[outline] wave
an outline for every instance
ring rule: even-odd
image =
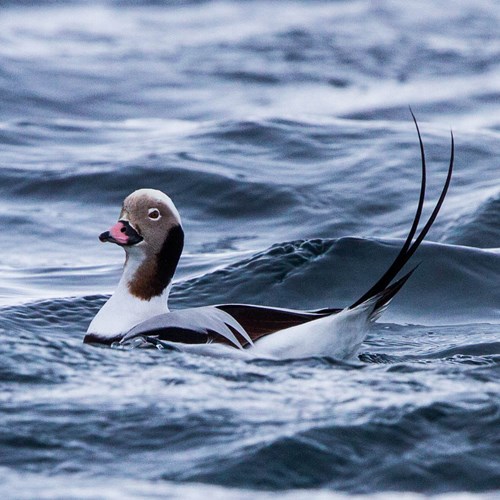
[[[9,195],[15,197],[18,202],[27,197],[31,203],[36,200],[45,201],[49,195],[51,200],[62,201],[77,200],[84,203],[119,207],[125,196],[135,189],[143,186],[161,188],[176,193],[176,202],[181,206],[189,203],[205,213],[225,217],[244,217],[248,214],[255,216],[272,214],[270,207],[279,208],[285,211],[296,202],[293,192],[284,187],[249,180],[245,181],[216,173],[187,167],[180,168],[171,165],[179,162],[176,157],[163,159],[168,167],[129,166],[117,176],[114,168],[107,169],[103,164],[89,172],[31,172],[28,176],[22,171],[3,171],[0,178],[4,190],[9,188]]]
[[[483,200],[475,210],[461,214],[458,220],[451,224],[446,233],[446,241],[450,243],[481,248],[500,248],[500,190]]]
[[[64,490],[64,497],[68,499],[87,500],[94,499],[97,495],[103,497],[111,497],[116,496],[129,498],[138,497],[151,499],[162,498],[167,498],[187,500],[199,500],[203,497],[211,496],[220,500],[254,500],[257,496],[263,500],[301,500],[306,497],[313,497],[318,500],[351,500],[364,498],[337,492],[287,488],[286,491],[275,492],[252,488],[231,488],[214,485],[201,485],[195,482],[188,483],[149,481],[145,479],[125,478],[117,476],[109,476],[105,479],[98,478],[72,477],[68,485],[68,475],[63,472],[48,476],[24,471],[20,473],[8,468],[0,468],[0,475],[6,491],[14,492],[17,500],[29,500],[39,495],[42,490],[47,497],[59,497]],[[438,500],[492,500],[492,493],[473,493],[461,494],[455,492],[432,496]],[[395,491],[387,491],[382,493],[371,493],[370,498],[374,500],[398,500],[403,493]],[[404,492],[404,500],[425,500],[429,496],[415,493]]]
[[[470,453],[451,453],[447,451],[450,444],[469,450],[468,439],[478,433],[492,437],[499,420],[496,404],[491,401],[481,401],[466,405],[438,402],[414,408],[390,408],[381,412],[369,422],[340,425],[331,424],[294,432],[283,432],[281,436],[274,439],[256,438],[253,447],[243,447],[227,461],[219,460],[205,468],[210,471],[200,474],[191,474],[185,479],[226,484],[232,487],[243,487],[249,484],[257,484],[266,489],[282,489],[284,485],[294,488],[311,488],[326,487],[339,491],[364,494],[387,489],[420,492],[440,492],[464,489],[471,491],[492,491],[498,486],[494,463],[496,445],[493,440],[485,440],[483,449]],[[435,446],[442,450],[437,459]],[[171,479],[172,474],[166,473],[164,479]]]
[[[389,490],[434,493],[463,490],[480,492],[496,489],[496,431],[499,423],[498,396],[485,386],[479,370],[471,369],[476,378],[472,386],[466,371],[460,371],[460,383],[440,385],[445,379],[442,363],[416,375],[373,365],[346,373],[345,367],[309,361],[291,364],[206,362],[184,353],[150,359],[143,355],[84,346],[64,352],[56,343],[52,358],[37,358],[38,350],[32,350],[31,372],[39,378],[16,380],[31,385],[29,394],[16,393],[5,403],[6,424],[18,423],[0,435],[0,444],[10,452],[0,459],[1,465],[14,464],[23,469],[29,459],[29,473],[64,474],[94,478],[95,483],[124,474],[165,485],[171,482],[211,484],[232,488],[278,490],[301,488],[321,488],[352,493],[369,493]]]
[[[173,289],[172,303],[179,306],[219,302],[246,302],[305,309],[348,306],[366,291],[386,270],[399,249],[401,243],[393,241],[380,241],[357,238],[303,240],[277,245],[248,259],[194,280],[179,284]],[[424,243],[412,259],[415,264],[421,262],[419,268],[395,299],[383,317],[386,321],[436,324],[499,321],[500,290],[497,285],[499,279],[500,257],[498,252],[434,243]]]

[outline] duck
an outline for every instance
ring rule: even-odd
[[[425,237],[437,217],[446,196],[452,176],[454,160],[454,137],[451,131],[451,152],[446,178],[438,199],[428,219],[417,234],[424,203],[426,187],[426,163],[424,146],[417,121],[412,113],[419,141],[421,162],[421,181],[418,203],[409,232],[393,262],[369,290],[347,307],[334,307],[315,310],[298,310],[254,304],[237,303],[219,304],[169,311],[168,302],[173,280],[184,246],[184,231],[180,215],[171,198],[159,189],[141,188],[131,193],[124,199],[118,220],[109,230],[100,234],[99,241],[121,246],[125,252],[125,261],[122,274],[116,290],[93,318],[83,339],[84,343],[116,347],[129,346],[152,346],[224,357],[250,357],[278,359],[293,359],[319,356],[346,360],[355,357],[370,328],[417,269],[418,265],[398,277]]]

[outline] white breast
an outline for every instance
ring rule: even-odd
[[[103,337],[111,337],[128,332],[131,328],[144,321],[154,316],[168,312],[168,297],[171,287],[167,286],[161,295],[153,297],[149,300],[143,300],[131,294],[129,290],[129,282],[133,277],[140,263],[140,259],[130,258],[127,262],[122,276],[115,292],[96,315],[88,327],[87,333],[96,334]]]
[[[141,322],[154,316],[168,312],[167,302],[168,298],[169,286],[161,296],[155,297],[148,301],[139,299],[130,294],[127,287],[119,287],[116,291],[105,304],[94,318],[90,324],[87,333],[91,333],[106,337],[111,337],[128,332],[133,327]]]

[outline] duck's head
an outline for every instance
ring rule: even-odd
[[[107,231],[102,233],[98,238],[103,242],[111,242],[123,247],[127,254],[127,263],[131,257],[135,262],[136,271],[129,287],[134,295],[145,298],[160,295],[170,282],[177,266],[183,247],[184,235],[179,214],[170,197],[158,190],[152,189],[138,189],[125,198],[118,222]]]
[[[179,214],[171,199],[164,193],[158,190],[150,189],[138,189],[125,198],[118,222],[107,231],[100,234],[99,239],[103,242],[111,242],[121,246],[126,250],[134,246],[149,247],[154,251],[160,251],[166,237],[172,228],[182,226]]]

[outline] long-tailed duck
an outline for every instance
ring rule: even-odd
[[[398,274],[414,253],[428,232],[442,205],[451,180],[454,158],[454,141],[451,133],[451,152],[447,177],[435,208],[419,234],[415,237],[423,208],[426,183],[426,168],[424,148],[417,122],[414,118],[420,145],[422,175],[419,200],[415,216],[407,237],[393,263],[375,284],[361,297],[348,307],[305,311],[246,304],[225,304],[169,311],[167,301],[173,277],[183,249],[184,235],[180,216],[171,199],[163,192],[153,189],[139,189],[128,196],[124,201],[118,222],[99,237],[102,242],[112,242],[124,248],[126,255],[123,273],[117,289],[91,322],[84,343],[123,344],[139,339],[157,345],[170,345],[223,355],[242,355],[278,358],[296,358],[312,356],[328,356],[345,359],[354,356],[367,333],[370,323],[376,320],[415,270],[413,269],[394,282]]]

